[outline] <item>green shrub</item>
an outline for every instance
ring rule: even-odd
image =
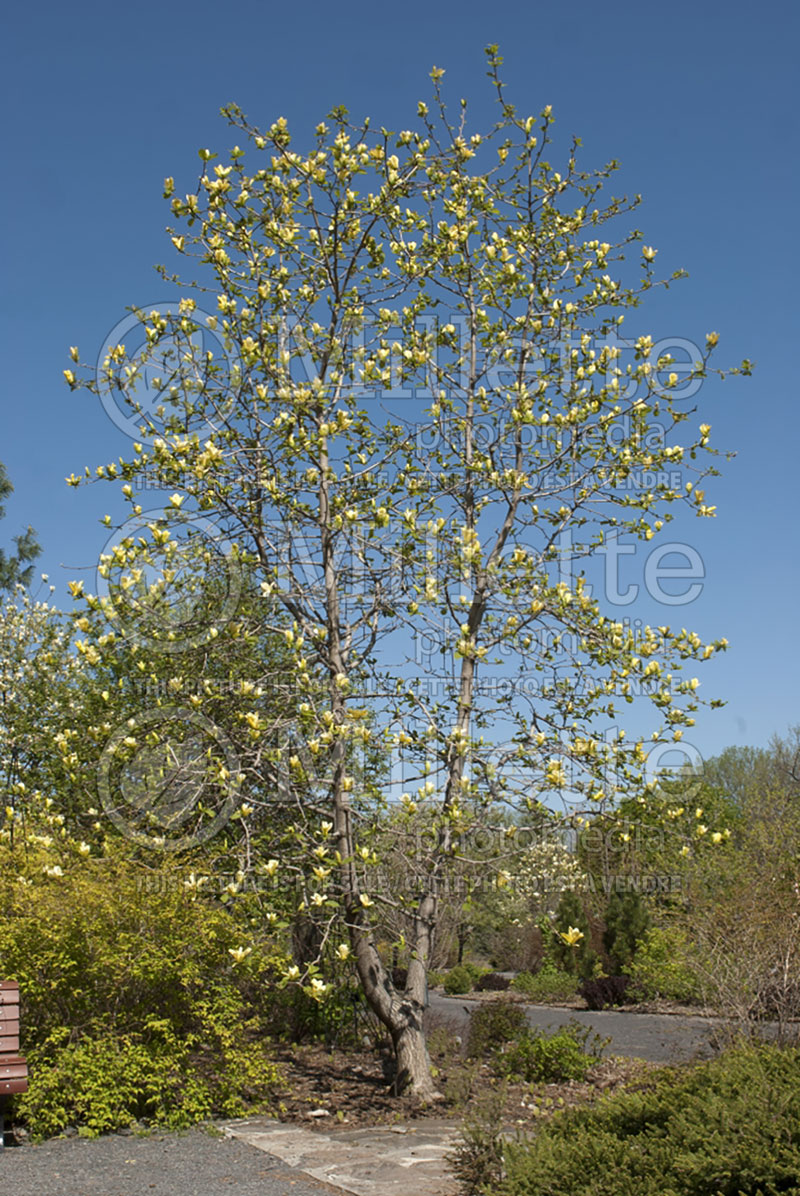
[[[45,876],[33,865],[20,883],[18,861],[0,855],[0,899],[5,912],[0,924],[0,975],[19,980],[22,998],[22,1045],[31,1066],[30,1090],[16,1105],[35,1137],[48,1136],[73,1123],[94,1134],[138,1119],[184,1125],[216,1113],[232,1115],[263,1107],[280,1076],[267,1054],[275,989],[284,958],[233,912],[200,898],[184,884],[186,872],[165,859],[160,877],[125,862],[87,860],[57,876]],[[236,959],[236,951],[246,943],[250,952]]]
[[[468,993],[474,988],[474,979],[471,971],[466,965],[458,965],[453,968],[445,975],[443,984],[445,992],[450,995],[460,995]]]
[[[437,988],[443,986],[446,975],[445,972],[437,970],[429,970],[427,977],[428,988]]]
[[[508,991],[511,986],[511,977],[495,972],[489,971],[478,979],[476,986],[477,991]]]
[[[544,929],[546,948],[546,962],[551,964],[560,971],[574,974],[582,978],[589,978],[594,974],[598,960],[597,952],[591,947],[589,921],[580,895],[572,890],[566,890],[562,894],[551,926]],[[572,946],[560,936],[567,933],[573,927],[581,931],[581,938]]]
[[[53,1136],[70,1124],[79,1126],[87,1137],[132,1125],[136,1121],[181,1128],[218,1114],[234,1118],[259,1108],[266,1109],[272,1103],[273,1091],[282,1078],[262,1043],[219,1049],[212,1062],[197,1042],[179,1041],[165,1034],[160,1042],[127,1036],[88,1038],[76,1043],[66,1042],[53,1053],[50,1063],[44,1058],[36,1065],[29,1092],[20,1098],[18,1111],[37,1139]]]
[[[584,1079],[589,1069],[600,1057],[603,1043],[596,1034],[589,1044],[591,1029],[574,1021],[548,1035],[539,1029],[526,1028],[516,1040],[506,1045],[497,1052],[493,1062],[494,1070],[503,1078],[545,1083]]]
[[[651,927],[638,944],[633,961],[628,970],[637,989],[645,999],[663,998],[669,1000],[689,1003],[700,999],[700,988],[697,976],[691,965],[690,944],[687,935],[679,928]]]
[[[467,1041],[467,1056],[472,1057],[483,1056],[519,1036],[524,1030],[527,1024],[524,1008],[501,1000],[493,1000],[478,1007],[471,1013]]]
[[[537,973],[521,972],[514,979],[511,986],[513,990],[521,993],[533,1001],[545,1003],[551,1001],[567,1000],[577,995],[578,981],[576,975],[562,970],[546,962]]]
[[[603,936],[603,944],[609,957],[612,972],[617,973],[627,971],[636,949],[637,942],[646,934],[651,922],[650,914],[641,895],[634,891],[622,893],[613,891],[609,899],[605,915],[605,930]]]
[[[638,1196],[769,1196],[800,1191],[800,1051],[768,1047],[735,1049],[688,1072],[669,1071],[651,1091],[613,1095],[592,1108],[558,1113],[526,1144],[506,1148],[506,1179],[491,1190],[499,1196],[606,1196],[609,1192]]]

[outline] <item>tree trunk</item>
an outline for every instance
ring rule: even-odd
[[[423,947],[422,958],[411,958],[405,990],[402,994],[395,990],[388,971],[381,961],[368,929],[360,924],[360,917],[357,912],[350,927],[359,977],[368,1004],[389,1032],[395,1052],[396,1071],[393,1086],[393,1092],[412,1094],[426,1102],[441,1100],[442,1096],[434,1081],[423,1028],[423,1017],[427,994],[427,947],[429,936],[428,918],[417,918],[418,945]],[[436,907],[429,897],[421,902],[424,915]]]
[[[396,1061],[396,1073],[393,1085],[395,1094],[410,1093],[427,1102],[441,1100],[443,1095],[437,1090],[431,1073],[430,1062],[422,1026],[422,1010],[417,1011],[409,1008],[409,1003],[404,1000],[403,1005],[409,1011],[405,1018],[405,1025],[400,1029],[391,1031]]]
[[[457,934],[458,950],[457,962],[460,966],[463,962],[463,956],[467,938],[468,936],[468,928],[465,923],[460,922],[458,928]]]

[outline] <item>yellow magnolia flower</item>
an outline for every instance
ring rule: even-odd
[[[235,964],[242,963],[247,956],[252,952],[252,947],[245,947],[239,946],[239,947],[228,949],[228,953],[233,957]]]
[[[553,787],[561,788],[566,785],[567,779],[563,764],[558,759],[551,759],[547,766],[545,773],[546,782]]]
[[[206,876],[196,877],[194,872],[192,872],[187,880],[184,881],[184,887],[190,890],[198,889],[204,885],[210,879]]]
[[[572,947],[577,946],[578,943],[584,936],[583,932],[577,927],[569,927],[566,932],[559,932],[559,936],[567,945]]]

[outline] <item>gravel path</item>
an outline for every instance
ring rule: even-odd
[[[181,1134],[159,1133],[146,1137],[113,1134],[92,1140],[76,1138],[51,1140],[36,1146],[8,1147],[0,1153],[0,1192],[15,1196],[331,1196],[336,1190],[235,1139],[218,1137],[197,1129]]]

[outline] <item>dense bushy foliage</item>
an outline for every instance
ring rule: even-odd
[[[701,991],[696,968],[692,964],[688,934],[679,927],[651,927],[637,946],[635,955],[628,969],[637,994],[644,999],[662,999],[690,1003],[700,1000]]]
[[[467,1042],[467,1054],[471,1057],[482,1056],[517,1038],[526,1028],[526,1015],[523,1007],[500,1000],[494,1000],[480,1006],[471,1013]]]
[[[612,975],[599,977],[581,982],[579,990],[590,1010],[600,1010],[611,1005],[619,1005],[635,999],[629,995],[630,983],[630,977],[623,975]]]
[[[612,892],[604,915],[605,927],[603,938],[603,944],[610,961],[611,969],[617,973],[626,971],[635,953],[637,943],[647,931],[651,923],[651,917],[643,898],[639,893],[633,892],[622,893]]]
[[[31,1070],[30,1091],[18,1101],[19,1112],[36,1136],[50,1135],[73,1123],[94,1134],[139,1120],[182,1126],[214,1114],[237,1115],[252,1107],[267,1108],[280,1076],[270,1057],[270,993],[285,961],[267,936],[248,949],[241,947],[245,928],[233,911],[198,896],[195,880],[165,861],[160,875],[114,859],[84,860],[79,867],[63,869],[50,863],[47,849],[31,844],[22,870],[17,856],[3,847],[0,886],[4,916],[0,924],[0,974],[17,979],[21,986],[23,1042]]]
[[[611,1096],[594,1108],[559,1113],[527,1143],[506,1148],[506,1180],[491,1190],[499,1196],[605,1196],[612,1192],[634,1196],[770,1196],[798,1192],[800,1172],[800,1052],[765,1047],[736,1049],[685,1074],[669,1073],[650,1091]]]
[[[506,975],[495,972],[490,972],[480,977],[475,986],[478,991],[507,991],[511,985],[511,977]]]
[[[546,962],[536,973],[522,972],[515,977],[512,983],[512,988],[526,996],[532,1001],[546,1003],[568,1000],[577,994],[577,978],[572,974]]]
[[[462,995],[470,992],[474,988],[475,979],[470,969],[464,965],[457,965],[445,975],[443,983],[445,992],[449,995]]]
[[[603,1044],[596,1035],[592,1037],[590,1028],[572,1020],[568,1025],[548,1034],[536,1028],[525,1028],[514,1041],[507,1044],[497,1052],[493,1061],[494,1070],[504,1078],[521,1080],[534,1083],[551,1083],[570,1080],[582,1080],[600,1056]]]

